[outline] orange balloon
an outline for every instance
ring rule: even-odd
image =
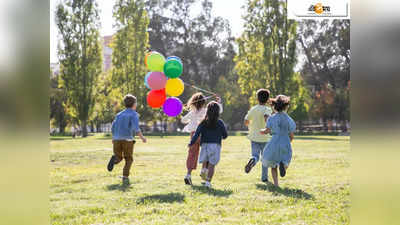
[[[162,90],[151,90],[147,95],[147,102],[150,107],[155,108],[160,108],[164,103],[166,99],[166,94],[165,89],[160,89]]]
[[[144,59],[145,66],[148,67],[147,62],[147,60],[148,56],[153,52],[147,52]]]

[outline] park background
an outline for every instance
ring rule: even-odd
[[[144,62],[145,53],[150,50],[158,51],[166,56],[175,55],[182,59],[185,68],[181,78],[187,83],[218,93],[223,99],[224,110],[222,117],[230,131],[244,131],[243,117],[252,105],[256,104],[255,93],[259,88],[268,88],[273,96],[284,94],[292,97],[289,113],[297,123],[297,133],[313,134],[317,133],[348,134],[350,127],[350,20],[287,20],[285,1],[271,0],[260,1],[254,0],[232,1],[189,0],[107,1],[67,1],[53,0],[51,4],[50,123],[51,135],[70,135],[78,130],[84,138],[90,132],[109,132],[111,123],[116,113],[123,109],[122,99],[125,94],[132,93],[137,97],[142,130],[146,133],[175,133],[183,127],[178,118],[169,118],[163,114],[161,109],[155,110],[147,106],[146,95],[149,90],[145,87],[144,77],[147,72]],[[196,90],[187,86],[180,99],[185,103]]]
[[[104,1],[82,0],[60,0],[51,2],[50,121],[49,190],[50,224],[350,224],[350,140],[349,136],[350,52],[350,20],[287,20],[285,1],[273,0],[214,1],[204,0],[126,0]],[[145,53],[150,50],[157,51],[166,56],[176,55],[182,59],[184,70],[181,80],[198,87],[218,93],[223,99],[224,110],[222,117],[230,132],[228,139],[222,143],[221,160],[217,167],[212,190],[202,186],[196,170],[193,174],[193,186],[184,185],[185,165],[189,136],[178,131],[183,127],[179,117],[166,117],[161,109],[155,110],[147,106],[146,97],[148,90],[145,86],[144,77],[147,72],[144,63]],[[287,174],[278,187],[260,182],[260,163],[247,175],[243,169],[250,156],[250,142],[244,136],[243,117],[252,105],[256,104],[255,92],[260,88],[269,88],[273,96],[283,94],[291,96],[290,114],[295,120],[298,128],[293,144],[293,158]],[[148,138],[148,143],[136,142],[134,152],[134,162],[131,172],[131,186],[121,185],[121,166],[117,166],[111,173],[106,171],[106,164],[112,154],[110,125],[116,113],[123,109],[122,100],[127,92],[137,96],[142,129]],[[196,90],[187,86],[180,98],[184,103]],[[74,137],[78,130],[81,137]]]

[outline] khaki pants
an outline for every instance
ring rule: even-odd
[[[114,163],[117,164],[123,160],[124,158],[125,160],[125,164],[123,170],[123,176],[128,177],[129,175],[131,166],[133,162],[133,149],[135,141],[117,140],[115,140],[113,144],[113,150],[114,154],[116,157],[116,159]]]

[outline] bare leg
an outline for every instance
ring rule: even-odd
[[[208,181],[211,182],[211,180],[214,174],[215,167],[216,166],[211,164],[211,163],[208,163]]]
[[[279,186],[278,181],[278,175],[277,168],[271,168],[271,173],[273,178],[274,184],[275,186]]]
[[[192,169],[188,169],[187,172],[188,175],[191,175]]]
[[[205,161],[202,165],[203,170],[204,169],[207,169],[208,167],[208,160],[206,163]]]

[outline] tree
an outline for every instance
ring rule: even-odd
[[[229,23],[221,17],[212,16],[212,3],[208,0],[199,1],[193,0],[189,0],[171,1],[173,0],[159,1],[149,0],[147,6],[150,18],[149,32],[151,49],[162,52],[165,55],[176,55],[182,58],[184,68],[184,72],[181,78],[186,82],[205,88],[214,89],[220,76],[227,72],[226,67],[223,61],[224,54],[233,40],[230,30]],[[197,15],[192,14],[190,9],[197,3],[201,3],[201,12]],[[195,90],[188,90],[184,92],[182,98],[188,98]]]
[[[141,114],[146,115],[146,118],[150,120],[152,112],[146,105],[146,95],[147,91],[144,82],[146,71],[144,60],[146,52],[149,46],[148,41],[148,32],[147,32],[149,21],[148,15],[144,7],[144,1],[138,0],[117,0],[114,7],[113,15],[116,21],[115,25],[118,30],[113,38],[112,45],[113,51],[112,60],[113,64],[112,75],[112,84],[113,92],[111,95],[121,103],[123,96],[129,93],[134,94],[138,100],[138,104],[137,111]]]
[[[108,71],[101,74],[95,88],[95,103],[93,108],[93,112],[90,120],[96,128],[96,132],[101,132],[101,124],[111,123],[115,115],[115,112],[119,111],[120,104],[117,103],[111,95],[112,88],[112,75],[110,71]]]
[[[67,99],[65,89],[61,88],[59,88],[59,78],[56,74],[55,76],[50,70],[50,90],[49,94],[50,100],[50,119],[53,120],[51,124],[59,128],[59,133],[63,133],[65,132],[65,128],[67,125],[68,119],[68,115],[65,109],[65,104]]]
[[[350,116],[349,104],[350,78],[350,20],[335,20],[331,21],[325,20],[321,21],[307,20],[299,23],[299,30],[298,41],[305,56],[304,63],[301,73],[305,81],[313,90],[313,96],[314,102],[313,107],[314,117],[321,118],[325,121],[329,119],[336,119],[342,121],[348,120]]]
[[[99,40],[99,16],[96,2],[93,0],[66,0],[57,5],[56,16],[56,23],[60,34],[61,40],[58,47],[58,54],[60,65],[60,74],[61,78],[60,87],[65,88],[66,92],[68,110],[75,121],[81,126],[83,138],[87,136],[87,124],[94,102],[94,97],[93,88],[102,69],[101,46]]]
[[[246,13],[244,17],[245,23],[245,28],[243,34],[237,40],[239,51],[235,59],[236,64],[235,68],[239,76],[239,83],[243,94],[250,97],[250,103],[255,105],[257,101],[255,93],[260,88],[268,88],[273,95],[283,94],[291,96],[291,106],[288,112],[301,111],[307,111],[307,90],[304,86],[300,74],[294,71],[294,67],[297,63],[296,46],[296,22],[292,20],[287,19],[286,1],[276,0],[248,0],[246,6]]]

